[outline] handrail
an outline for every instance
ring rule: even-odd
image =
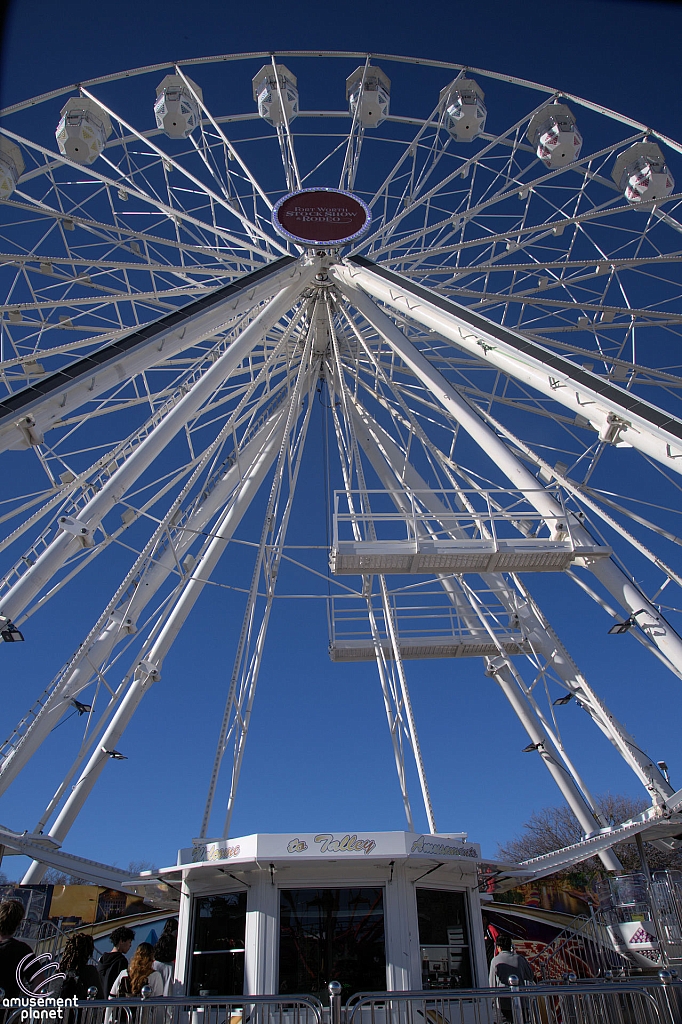
[[[507,1003],[507,1017],[510,1011],[515,1024],[566,1024],[567,1020],[575,1024],[621,1024],[625,1020],[638,1024],[679,1024],[682,1019],[682,982],[662,970],[657,977],[606,981],[602,979],[509,987],[419,991],[358,993],[350,998],[346,1007],[346,1024],[394,1024],[457,1024],[464,1020],[484,1024],[499,1019],[500,1007]]]

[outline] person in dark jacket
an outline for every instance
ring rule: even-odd
[[[33,952],[30,946],[26,943],[14,938],[14,934],[19,926],[24,916],[24,906],[19,900],[7,900],[0,903],[0,988],[4,990],[4,996],[9,999],[23,995],[18,987],[16,971],[18,966],[22,959]],[[3,1021],[3,1011],[0,1009],[0,1021]]]
[[[111,940],[113,948],[110,952],[103,954],[99,961],[98,968],[102,990],[107,997],[115,980],[122,972],[127,970],[128,966],[127,954],[131,947],[134,937],[134,931],[128,927],[120,926],[111,933]]]
[[[75,933],[67,938],[60,963],[60,972],[66,974],[59,984],[59,991],[53,993],[63,998],[70,998],[77,997],[78,1002],[87,1000],[89,989],[96,989],[95,999],[102,999],[104,995],[98,968],[88,962],[94,951],[94,941],[91,935],[84,933]]]
[[[518,977],[520,986],[534,983],[534,977],[532,969],[524,956],[513,951],[513,945],[510,936],[500,933],[495,940],[495,955],[490,965],[489,980],[490,987],[508,987],[510,983],[509,979],[513,974]],[[498,1001],[501,1020],[505,1022],[513,1022],[512,999],[508,998],[503,998]],[[526,1006],[523,1010],[524,1020],[526,1016]]]

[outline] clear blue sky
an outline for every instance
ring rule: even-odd
[[[682,39],[682,9],[672,4],[584,0],[494,0],[337,5],[295,1],[285,4],[234,3],[212,0],[94,3],[83,0],[14,0],[7,21],[2,68],[0,105],[95,76],[156,62],[219,53],[280,49],[350,49],[456,61],[523,77],[588,97],[681,139],[679,50]],[[326,655],[327,638],[324,608],[312,602],[274,615],[232,833],[403,828],[403,819],[375,668],[331,666]],[[64,847],[75,853],[124,866],[132,859],[168,864],[198,829],[222,699],[220,685],[226,671],[216,639],[241,613],[220,598],[192,619],[191,635],[180,642],[123,741],[129,760],[111,765]],[[410,664],[409,675],[440,831],[465,830],[492,856],[499,841],[510,839],[533,810],[559,801],[556,790],[535,756],[519,754],[527,739],[477,662]],[[545,606],[591,681],[655,759],[666,758],[678,787],[682,782],[679,726],[682,709],[682,683],[665,674],[630,638],[605,638],[609,621],[575,590],[570,603],[548,578],[538,587]],[[63,617],[46,624],[39,643],[4,648],[0,703],[0,730],[5,734],[50,679],[91,617],[87,595]],[[577,707],[565,709],[568,735],[593,791],[642,792]],[[60,766],[42,761],[0,801],[0,821],[12,828],[31,828]],[[7,859],[2,870],[15,877],[15,862]]]

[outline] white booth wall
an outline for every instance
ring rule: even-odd
[[[284,981],[280,972],[281,907],[307,897],[298,890],[322,890],[340,905],[353,889],[355,901],[369,903],[379,889],[382,895],[385,960],[385,976],[379,963],[375,969],[356,968],[365,981],[369,970],[375,990],[398,991],[487,985],[487,970],[477,877],[478,847],[458,837],[417,835],[409,833],[322,833],[306,835],[260,835],[213,843],[180,852],[178,867],[161,872],[169,882],[180,881],[182,890],[176,968],[177,990],[198,996],[197,977],[207,975],[201,956],[213,956],[212,985],[203,991],[208,995],[238,995],[242,992],[217,991],[216,976],[239,978],[239,956],[243,956],[243,994],[278,994]],[[419,897],[422,907],[447,907],[461,901],[447,898],[449,893],[461,893],[464,913],[446,930],[447,913],[436,929],[440,942],[425,949],[425,924],[423,911],[421,942],[416,891],[425,890],[427,895]],[[213,907],[232,913],[232,924],[226,923],[222,940],[220,922],[207,930],[226,947],[212,951],[197,949],[205,922],[198,923],[199,910]],[[318,977],[317,984],[297,991],[324,997],[327,981],[341,981],[344,1001],[351,994],[353,968],[346,967],[347,978]],[[233,908],[205,897],[236,895]],[[369,918],[377,935],[379,911],[375,908]],[[378,938],[362,949],[379,952]],[[463,960],[456,944],[468,938]],[[429,899],[428,893],[443,892],[443,900]],[[242,923],[243,898],[238,893],[246,893],[246,913]],[[346,939],[346,952],[352,954],[352,940]],[[422,964],[435,968],[423,976]],[[308,944],[315,950],[315,936]],[[309,894],[313,905],[317,894]]]

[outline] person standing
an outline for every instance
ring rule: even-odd
[[[514,952],[511,937],[501,933],[495,938],[495,955],[490,965],[489,978],[489,987],[510,987],[509,977],[513,975],[518,977],[520,987],[527,983],[534,983],[534,977],[532,969],[524,956]],[[500,998],[498,1002],[502,1022],[513,1022],[512,998]]]
[[[143,987],[148,986],[150,990],[149,995],[153,998],[157,998],[163,995],[163,981],[161,975],[153,966],[154,957],[152,944],[144,942],[139,944],[128,966],[115,980],[110,990],[109,997],[123,999],[140,998]],[[149,1024],[161,1024],[164,1018],[164,1012],[163,1007],[155,1007],[151,1015],[145,1012],[144,1020]],[[135,1024],[138,1019],[137,1007],[128,1011],[130,1024]],[[114,1018],[110,1010],[105,1016],[107,1024]]]
[[[110,993],[113,983],[121,973],[127,969],[128,965],[127,954],[130,949],[135,936],[134,931],[128,927],[120,926],[113,931],[110,938],[113,948],[110,952],[103,954],[99,961],[97,969],[100,975],[102,991],[106,997]]]
[[[23,958],[33,953],[31,946],[13,937],[22,920],[25,912],[23,904],[19,901],[10,899],[0,903],[0,988],[4,990],[5,997],[9,999],[23,995],[17,981],[17,968]],[[4,1017],[4,1013],[0,1010],[0,1022]]]
[[[163,996],[173,995],[173,984],[174,966],[176,955],[178,924],[176,919],[168,919],[162,933],[153,950],[154,957],[153,968],[160,973],[163,983]]]
[[[65,976],[61,981],[59,988],[54,994],[63,998],[71,998],[76,997],[80,1002],[88,999],[88,990],[94,988],[96,992],[95,999],[103,999],[103,992],[100,974],[97,968],[89,963],[91,957],[94,951],[94,941],[91,935],[84,933],[77,933],[69,936],[65,944],[59,967]]]

